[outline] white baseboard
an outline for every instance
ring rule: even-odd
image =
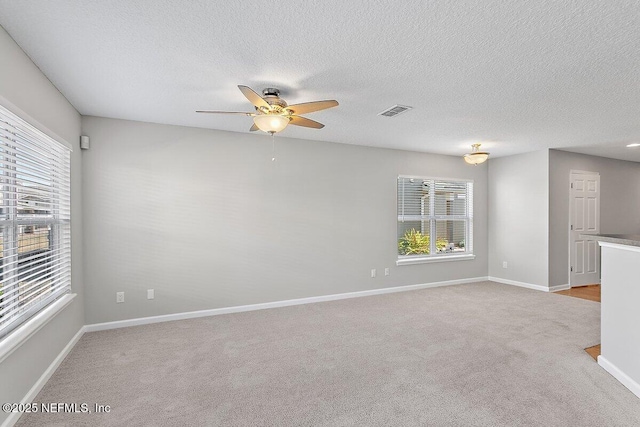
[[[489,276],[488,280],[500,283],[536,290],[546,292],[552,292],[556,290],[562,290],[557,286],[553,286],[555,287],[550,288],[546,286],[533,284],[506,279],[495,277]],[[568,289],[568,285],[559,285],[564,289]],[[567,286],[566,288],[563,286]]]
[[[564,284],[560,285],[557,285],[549,287],[549,292],[554,292],[571,289],[571,286],[568,284]]]
[[[47,382],[59,366],[83,335],[85,331],[85,327],[83,325],[79,330],[53,361],[32,387],[20,402],[21,404],[31,403]],[[15,425],[22,414],[21,412],[11,412],[4,422],[3,422],[1,427],[11,427]]]
[[[170,321],[212,316],[226,314],[274,308],[353,298],[416,290],[435,287],[463,284],[489,280],[485,277],[471,278],[394,287],[371,290],[328,295],[247,305],[171,314],[109,322],[86,325],[85,332],[91,332]]]
[[[601,355],[597,359],[599,365],[603,368],[627,388],[638,397],[640,398],[640,384],[631,378],[614,365]]]

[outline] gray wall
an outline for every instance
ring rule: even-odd
[[[84,324],[82,273],[83,258],[82,243],[81,192],[81,182],[80,150],[78,145],[81,123],[80,115],[38,69],[4,30],[0,26],[0,50],[3,59],[0,68],[0,103],[52,136],[66,141],[74,146],[72,157],[72,255],[73,259],[72,274],[72,287],[74,292],[79,294],[70,305],[0,364],[0,402],[19,402],[60,352]],[[0,412],[0,425],[6,419],[7,414]]]
[[[548,287],[548,234],[549,217],[548,150],[534,152],[499,158],[489,160],[488,174],[489,190],[488,188],[489,244],[488,273],[493,277]],[[502,268],[503,261],[507,261],[508,269]]]
[[[324,295],[404,285],[487,276],[487,166],[470,167],[461,158],[276,137],[277,161],[271,162],[271,138],[264,134],[246,134],[83,116],[83,133],[91,137],[91,149],[83,154],[85,242],[86,311],[88,324],[148,316]],[[396,178],[400,174],[473,179],[475,183],[475,260],[412,265],[396,267]],[[125,291],[125,304],[115,304],[116,291]],[[155,300],[146,300],[147,288],[155,288]],[[369,278],[371,268],[378,269],[378,278]],[[391,269],[390,277],[383,276],[385,266]]]
[[[601,182],[601,233],[625,233],[640,234],[640,163],[605,158],[550,149],[549,156],[550,216],[549,239],[549,283],[553,285],[569,284],[568,261],[569,233],[569,175],[571,170],[599,172]]]

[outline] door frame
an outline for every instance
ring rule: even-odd
[[[571,231],[573,207],[572,204],[572,194],[571,190],[572,178],[573,175],[598,175],[600,178],[600,173],[598,172],[571,169],[569,175],[569,198],[568,221],[567,225],[568,237],[568,266],[567,264],[568,281],[569,287],[573,288],[571,271],[572,263],[571,255],[572,243],[572,238]],[[601,181],[599,178],[598,196],[599,197],[597,218],[598,222],[598,229],[600,229],[601,193]],[[601,281],[601,274],[600,267],[598,267],[600,279]]]

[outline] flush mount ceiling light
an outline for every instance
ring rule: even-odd
[[[263,131],[271,134],[279,132],[285,129],[289,123],[290,120],[289,117],[275,114],[263,114],[261,115],[257,115],[253,117],[253,121],[258,128]]]
[[[630,148],[634,147],[640,147],[640,143],[632,143],[625,146]]]
[[[481,152],[479,149],[481,145],[480,143],[475,143],[477,144],[472,144],[472,152],[464,155],[463,157],[466,163],[473,165],[477,165],[482,163],[486,161],[489,156],[489,152]]]

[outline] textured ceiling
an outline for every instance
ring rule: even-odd
[[[640,161],[640,149],[612,149],[640,139],[640,5],[635,1],[500,1],[406,1],[402,2],[325,0],[320,2],[128,0],[97,1],[75,0],[0,0],[0,23],[81,114],[246,132],[252,123],[249,117],[198,115],[195,109],[252,110],[236,86],[243,83],[259,91],[265,87],[278,87],[289,104],[324,99],[338,99],[340,107],[307,115],[327,125],[322,131],[289,126],[280,136],[460,155],[469,150],[471,142],[480,141],[495,157],[540,149],[592,146],[591,154],[616,156]],[[414,109],[393,119],[376,114],[395,104],[413,105]]]

